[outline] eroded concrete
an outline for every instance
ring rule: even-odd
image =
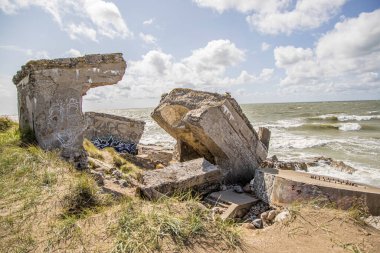
[[[175,89],[168,94],[163,95],[159,105],[152,114],[153,119],[166,131],[177,140],[176,154],[177,160],[184,161],[199,157],[203,157],[212,163],[218,165],[222,169],[226,180],[232,182],[248,182],[254,175],[254,171],[267,156],[268,149],[259,139],[258,135],[236,101],[228,94],[223,95],[187,89]],[[268,136],[266,131],[265,139],[269,142]]]
[[[213,165],[203,158],[199,158],[194,160],[182,163],[176,163],[162,169],[158,169],[150,171],[145,171],[139,180],[141,185],[136,190],[139,195],[144,196],[151,200],[158,199],[164,196],[169,196],[173,194],[192,189],[203,193],[204,190],[213,185],[218,185],[222,178],[222,173],[218,166]]]
[[[350,184],[338,183],[339,179],[333,180],[329,180],[325,177],[287,170],[268,169],[260,169],[256,170],[254,179],[252,185],[256,196],[268,204],[280,205],[289,204],[295,201],[303,201],[317,199],[324,201],[336,203],[337,207],[344,209],[348,209],[353,206],[360,204],[366,206],[372,215],[380,215],[380,189],[366,185],[356,184]]]
[[[83,138],[83,134],[86,126],[84,116],[82,112],[82,97],[91,88],[107,85],[111,85],[120,81],[125,73],[126,63],[121,54],[108,54],[102,55],[99,54],[95,55],[87,55],[83,57],[48,60],[44,60],[30,61],[13,77],[13,81],[17,88],[18,96],[19,123],[21,132],[34,135],[39,145],[45,150],[60,149],[63,157],[75,163],[78,168],[86,166],[86,155],[82,148]]]

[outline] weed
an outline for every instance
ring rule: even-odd
[[[103,156],[101,151],[91,142],[87,139],[85,139],[83,143],[84,148],[88,153],[90,157],[100,160],[104,160],[104,156]]]
[[[195,243],[199,244],[206,243],[214,243],[217,241],[225,243],[227,247],[234,248],[238,247],[240,243],[239,235],[235,225],[231,222],[227,222],[220,220],[214,222],[211,218],[210,212],[194,200],[187,200],[183,202],[179,202],[177,198],[165,198],[153,203],[139,200],[127,203],[122,212],[123,214],[119,221],[119,224],[117,228],[118,240],[113,252],[143,252],[168,251],[167,247],[175,247],[170,250],[180,250],[185,247],[192,247]]]
[[[83,173],[84,174],[80,174],[76,180],[74,187],[71,189],[70,193],[65,196],[63,200],[63,207],[64,211],[63,214],[68,216],[72,215],[76,216],[80,216],[84,214],[87,209],[91,209],[95,208],[100,205],[100,200],[98,194],[98,188],[93,178],[88,175]]]
[[[6,131],[11,128],[11,127],[15,125],[16,124],[9,119],[10,118],[4,117],[0,117],[0,132],[2,132]]]

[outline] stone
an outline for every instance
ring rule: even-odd
[[[228,189],[228,187],[227,186],[223,184],[223,185],[220,186],[220,190],[223,191],[229,190]]]
[[[271,210],[268,212],[267,219],[268,221],[272,221],[276,216],[277,215],[277,211],[275,210]]]
[[[128,187],[129,185],[127,181],[123,179],[119,180],[119,182],[120,186],[124,187]]]
[[[262,219],[256,219],[252,221],[252,225],[253,224],[255,228],[259,229],[263,228],[263,223]]]
[[[252,205],[253,205],[259,200],[250,195],[243,193],[237,193],[232,189],[224,191],[214,192],[207,197],[214,200],[216,204],[220,203],[229,205],[225,211],[221,216],[223,220],[243,217],[248,211]]]
[[[129,153],[137,154],[137,145],[139,142],[144,131],[145,122],[144,121],[132,119],[125,117],[102,113],[92,112],[85,112],[85,119],[87,127],[84,136],[96,145],[99,148],[99,145],[96,144],[98,141],[101,145],[103,141],[106,144],[100,148],[109,147],[114,147],[118,152],[122,152],[124,150]],[[128,152],[128,147],[122,147],[127,145],[130,144],[130,148],[132,152]]]
[[[275,218],[275,222],[285,222],[289,220],[290,220],[291,216],[289,211],[287,210],[285,210],[283,211],[278,214],[277,215]]]
[[[259,139],[263,144],[266,148],[268,151],[269,149],[269,145],[271,133],[268,128],[263,127],[259,127],[258,133],[258,137]]]
[[[178,160],[182,161],[200,156],[212,163],[218,165],[222,170],[225,180],[232,182],[241,182],[245,183],[254,176],[254,172],[261,162],[266,159],[268,151],[266,147],[259,139],[258,135],[236,101],[228,94],[222,95],[214,93],[205,92],[188,89],[174,89],[168,94],[163,95],[159,105],[156,107],[151,116],[162,128],[177,140],[177,152]]]
[[[103,186],[104,184],[104,174],[101,172],[99,172],[92,170],[90,171],[91,175],[99,186]]]
[[[295,171],[287,170],[268,169],[257,169],[255,175],[253,184],[255,195],[264,202],[273,205],[284,205],[292,203],[296,201],[309,201],[315,199],[327,203],[334,202],[338,208],[347,209],[358,204],[362,205],[367,208],[370,214],[375,215],[380,215],[380,189],[375,187],[355,183],[347,182],[343,184],[341,180],[329,177],[323,177]]]
[[[161,164],[165,166],[169,165],[173,159],[173,149],[157,145],[145,145],[139,144],[138,147],[138,153],[137,157],[141,158],[147,161],[151,164],[153,169],[157,166],[155,165]]]
[[[187,191],[191,189],[200,193],[204,193],[210,185],[218,185],[222,179],[221,171],[219,167],[212,164],[203,158],[200,158],[195,160],[179,163],[172,164],[163,169],[143,172],[140,179],[140,185],[136,188],[136,193],[141,196],[144,196],[151,200],[158,199],[164,196],[169,196],[177,192]]]
[[[235,185],[234,184],[233,189],[236,193],[243,193],[244,191],[240,185]]]
[[[380,216],[370,216],[366,218],[365,217],[364,221],[366,224],[378,230],[380,230]]]
[[[247,193],[251,193],[252,191],[250,184],[249,183],[247,184],[243,187],[243,191]]]
[[[60,149],[62,157],[74,163],[77,168],[83,168],[87,167],[87,154],[83,148],[83,137],[86,127],[85,120],[82,110],[82,97],[91,88],[102,86],[115,84],[121,80],[125,72],[126,64],[121,54],[100,54],[96,55],[87,55],[83,57],[48,60],[44,60],[30,61],[20,69],[12,79],[17,88],[18,96],[18,104],[19,126],[23,137],[29,136],[33,136],[40,147],[46,150]]]
[[[356,171],[357,171],[356,169],[346,164],[342,161],[338,161],[334,160],[331,158],[329,158],[321,156],[322,157],[317,157],[313,159],[310,163],[310,166],[316,166],[320,165],[320,163],[331,166],[331,168],[335,169],[336,170],[350,174],[352,174]]]
[[[112,174],[116,179],[121,179],[123,177],[123,173],[120,171],[116,169],[116,170],[113,171]]]
[[[90,157],[88,157],[89,162],[93,164],[94,168],[94,170],[103,172],[110,173],[114,170],[114,167],[109,164],[94,158]]]
[[[262,214],[261,212],[260,218],[265,221],[266,219],[267,221],[268,216],[268,212],[263,212]]]

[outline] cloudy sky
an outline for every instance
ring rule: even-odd
[[[161,94],[175,87],[184,87],[224,93],[228,91],[242,103],[380,99],[380,0],[182,0],[0,0],[0,114],[16,114],[16,90],[10,79],[29,59],[72,57],[95,53],[122,52],[128,64],[128,68],[122,81],[117,85],[92,89],[84,99],[85,109],[149,107],[157,104]]]

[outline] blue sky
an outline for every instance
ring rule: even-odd
[[[351,1],[343,0],[266,0],[166,0],[162,1],[150,0],[0,0],[0,114],[16,114],[16,90],[11,81],[12,77],[29,59],[71,57],[95,53],[122,52],[128,64],[128,68],[122,81],[117,85],[92,89],[84,99],[85,110],[109,108],[151,107],[157,104],[161,94],[175,87],[185,87],[222,93],[228,91],[241,103],[380,99],[380,2],[376,0]]]

